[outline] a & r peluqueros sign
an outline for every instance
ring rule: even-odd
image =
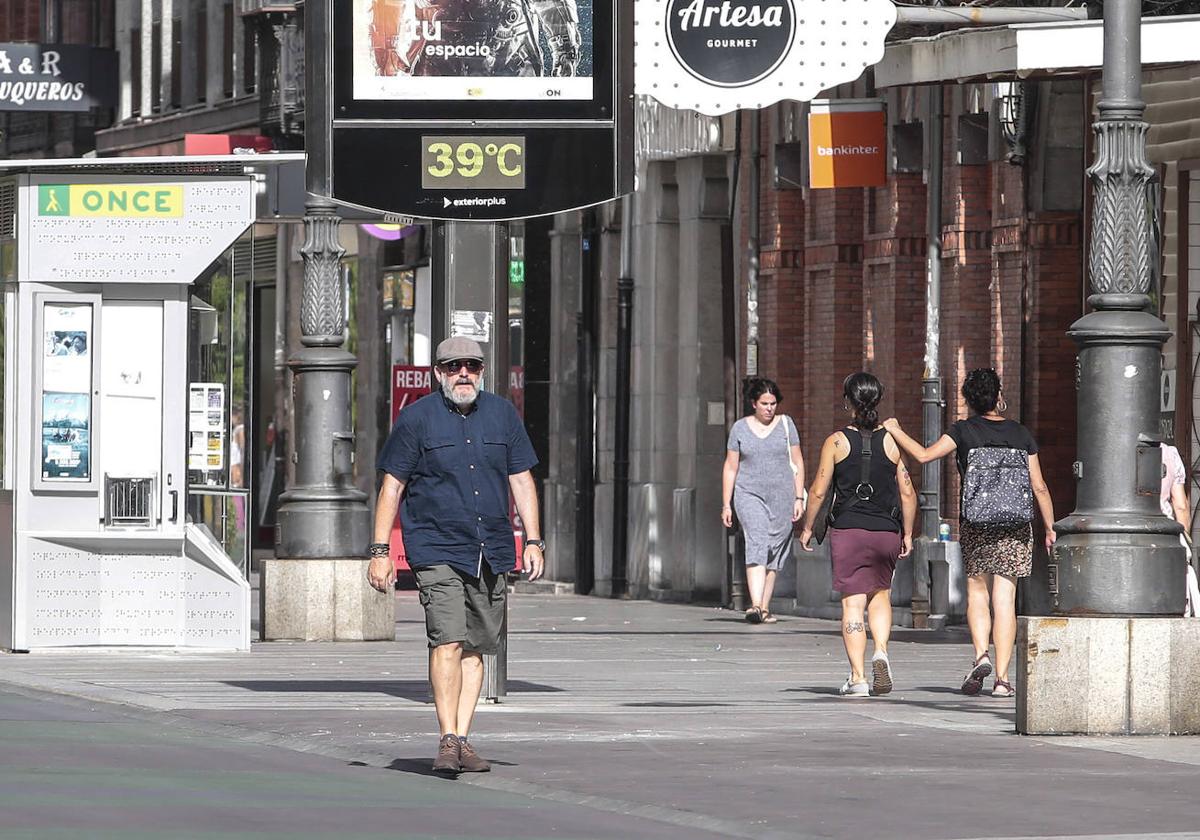
[[[184,190],[182,185],[136,184],[66,184],[60,185],[38,185],[38,216],[53,216],[129,218],[178,218],[184,215]]]

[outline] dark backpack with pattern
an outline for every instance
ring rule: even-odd
[[[1025,450],[995,446],[973,447],[968,453],[962,487],[961,517],[972,524],[989,525],[1018,525],[1030,522],[1033,517],[1033,497],[1029,469],[1029,455]]]

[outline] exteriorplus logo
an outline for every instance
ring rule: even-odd
[[[788,54],[795,36],[796,22],[793,0],[761,0],[757,2],[742,0],[669,0],[667,17],[667,37],[674,55],[687,71],[702,81],[725,87],[739,87],[754,83],[774,71]]]

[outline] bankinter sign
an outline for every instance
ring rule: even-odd
[[[809,118],[809,187],[815,189],[850,187],[881,186],[886,185],[886,117],[882,102],[875,100],[816,100],[811,103]]]

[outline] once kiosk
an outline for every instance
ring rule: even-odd
[[[256,220],[256,208],[279,198],[278,166],[303,162],[303,155],[0,162],[0,275],[2,298],[4,420],[0,501],[0,648],[11,651],[59,646],[122,645],[248,649],[250,641],[250,585],[212,533],[186,518],[187,469],[197,447],[188,438],[189,413],[207,410],[187,388],[189,285]]]

